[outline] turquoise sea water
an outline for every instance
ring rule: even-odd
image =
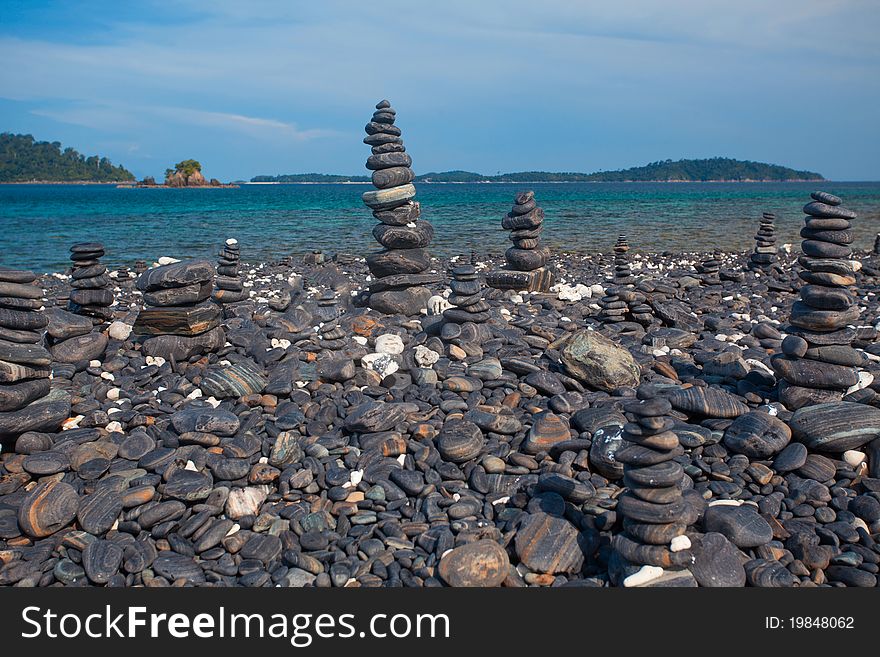
[[[178,257],[213,257],[223,240],[233,236],[241,242],[243,260],[254,261],[297,255],[314,250],[363,254],[378,247],[371,234],[374,221],[359,196],[371,186],[351,184],[312,185],[245,185],[237,189],[118,189],[112,186],[0,185],[0,264],[44,271],[62,271],[68,264],[68,247],[76,241],[103,241],[109,265],[132,264],[137,258],[151,261],[163,255]],[[695,251],[719,247],[728,250],[751,248],[761,211],[777,213],[780,243],[797,242],[803,216],[800,210],[816,187],[843,196],[844,204],[860,214],[854,225],[857,248],[870,248],[880,227],[880,183],[665,183],[475,184],[417,185],[423,218],[432,221],[436,234],[430,250],[439,255],[467,254],[471,251],[500,254],[510,245],[500,223],[518,191],[531,187],[546,214],[544,237],[552,249],[573,252],[609,251],[619,233],[627,233],[632,248],[642,251]]]

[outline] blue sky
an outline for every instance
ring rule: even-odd
[[[295,172],[362,173],[369,147],[360,142],[375,101],[391,99],[417,172],[462,169],[488,173],[528,170],[591,171],[641,165],[654,160],[722,156],[763,161],[818,171],[832,179],[880,180],[880,3],[876,0],[621,0],[480,0],[431,2],[289,1],[63,2],[0,0],[0,131],[25,132],[124,164],[138,175],[159,175],[173,162],[192,157],[202,161],[206,175],[226,179]]]

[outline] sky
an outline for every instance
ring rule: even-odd
[[[775,163],[819,172],[832,180],[880,180],[880,2],[876,0],[545,0],[341,1],[186,0],[84,1],[0,0],[0,131],[27,133],[123,164],[139,177],[158,176],[180,159],[199,159],[207,176],[229,181],[264,174],[319,172],[363,175],[368,148],[361,140],[376,101],[391,99],[416,173],[460,169],[487,174],[532,170],[589,172],[643,165],[657,160],[721,156]]]

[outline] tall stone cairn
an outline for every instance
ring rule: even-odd
[[[756,245],[753,252],[750,256],[749,265],[750,269],[768,270],[777,260],[776,233],[775,224],[776,216],[774,213],[764,212],[760,221],[759,228],[755,236]]]
[[[44,291],[36,282],[37,277],[33,272],[0,268],[0,449],[6,444],[10,446],[18,436],[28,431],[57,432],[70,413],[70,396],[61,389],[52,389],[50,384],[51,358],[49,351],[43,346],[43,333],[49,323],[46,315],[42,312]]]
[[[240,246],[237,239],[230,238],[225,241],[223,248],[218,255],[215,283],[216,288],[213,293],[212,297],[215,302],[221,304],[235,303],[248,298],[248,294],[243,285],[240,275]]]
[[[689,507],[683,496],[684,467],[673,459],[683,452],[677,434],[673,431],[674,421],[670,414],[672,407],[668,399],[656,396],[644,386],[638,390],[640,400],[624,403],[624,411],[631,420],[624,427],[623,438],[627,446],[617,452],[616,459],[623,464],[623,480],[626,490],[618,499],[617,512],[623,519],[623,532],[613,537],[612,545],[618,557],[623,559],[623,573],[645,565],[671,569],[684,569],[692,562],[689,540],[676,538],[684,535],[691,520]]]
[[[98,325],[113,318],[110,308],[114,302],[114,296],[109,275],[106,267],[99,261],[105,254],[103,244],[95,242],[74,244],[70,249],[72,266],[71,292],[68,307],[71,312],[90,317]]]
[[[857,367],[863,363],[863,355],[851,346],[857,330],[851,326],[859,320],[859,308],[850,289],[856,282],[850,259],[852,252],[850,245],[852,241],[851,223],[857,214],[841,206],[841,198],[825,192],[813,192],[811,201],[804,207],[805,225],[799,234],[804,238],[799,263],[804,269],[797,274],[805,283],[800,290],[800,299],[793,304],[789,320],[788,335],[782,342],[783,354],[774,356],[770,361],[780,379],[779,398],[786,407],[792,410],[812,404],[841,400],[847,389],[859,382]]]
[[[371,154],[366,163],[366,168],[372,171],[372,182],[376,190],[362,194],[363,201],[373,212],[373,216],[379,221],[372,233],[383,249],[367,256],[367,265],[376,280],[370,287],[369,307],[381,313],[389,314],[416,315],[425,307],[431,294],[426,285],[440,283],[441,275],[429,273],[430,257],[427,248],[433,237],[433,228],[429,222],[420,219],[420,204],[413,200],[417,192],[412,182],[414,176],[411,157],[405,151],[400,128],[394,125],[396,112],[386,99],[377,104],[371,120],[365,127],[367,135],[363,142],[371,146]]]
[[[629,247],[626,235],[620,234],[613,249],[614,255],[614,268],[612,281],[614,285],[627,285],[635,282],[632,271],[628,255]]]
[[[137,289],[143,293],[145,307],[139,314],[133,328],[133,334],[144,336],[143,349],[145,354],[179,361],[218,350],[225,344],[225,334],[221,326],[221,308],[210,299],[214,285],[214,267],[208,260],[192,260],[179,262],[148,269],[137,280]]]
[[[535,292],[547,292],[554,282],[554,276],[546,265],[550,255],[549,249],[541,242],[540,237],[543,228],[544,212],[536,203],[533,191],[524,191],[516,196],[513,208],[502,220],[502,228],[510,231],[510,239],[514,244],[505,252],[506,269],[490,272],[486,277],[487,285],[497,289],[508,289]]]

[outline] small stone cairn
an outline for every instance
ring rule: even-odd
[[[225,241],[224,246],[218,255],[215,283],[216,287],[212,297],[215,302],[221,304],[235,303],[247,299],[249,295],[244,288],[240,275],[240,246],[237,239],[231,238]]]
[[[760,225],[755,237],[756,245],[753,252],[750,256],[749,263],[749,267],[753,270],[768,270],[777,260],[776,233],[775,224],[776,216],[774,213],[764,212],[760,220]]]
[[[554,283],[554,275],[546,265],[550,254],[548,248],[541,243],[540,236],[543,228],[544,212],[536,203],[533,191],[524,191],[516,196],[513,208],[502,220],[502,228],[511,231],[510,238],[514,245],[506,250],[506,269],[488,273],[486,277],[487,284],[492,288],[536,292],[547,292]]]

